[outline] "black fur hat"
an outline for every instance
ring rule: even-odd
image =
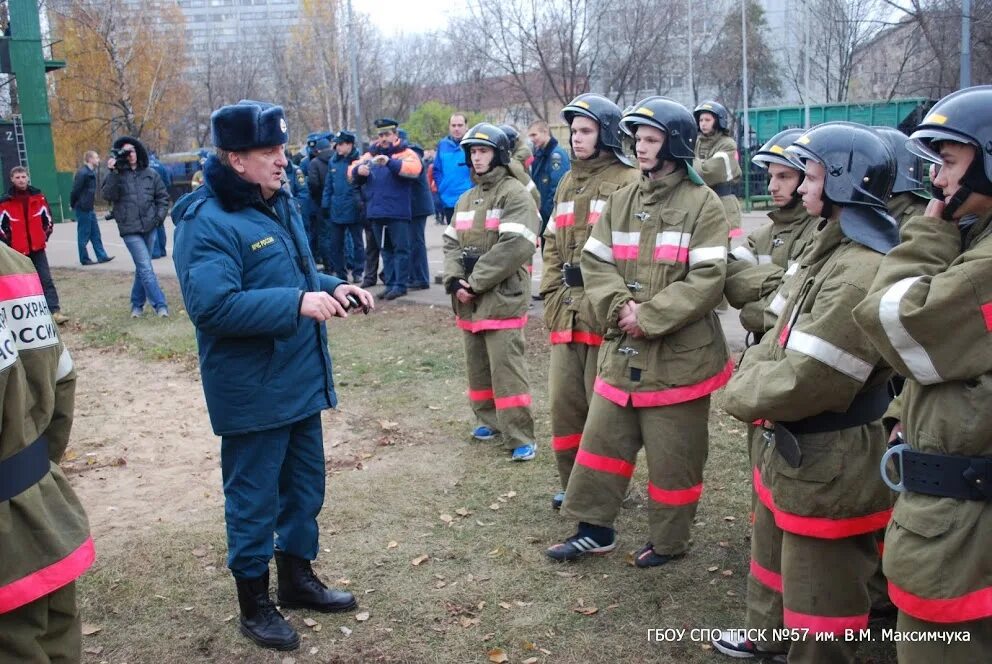
[[[249,100],[241,100],[236,104],[225,106],[213,112],[211,119],[212,140],[215,147],[229,151],[241,151],[284,144],[288,142],[289,135],[283,108],[269,103]]]

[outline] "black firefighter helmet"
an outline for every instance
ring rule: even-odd
[[[657,128],[665,133],[666,138],[658,157],[660,167],[663,160],[684,162],[692,181],[702,186],[702,180],[692,167],[692,162],[695,156],[694,150],[698,129],[693,117],[686,107],[671,99],[660,96],[652,96],[642,100],[622,115],[620,122],[621,131],[633,138],[637,127],[642,125]]]
[[[505,132],[497,126],[490,123],[479,123],[471,128],[465,135],[460,142],[467,164],[471,164],[471,146],[484,146],[492,148],[495,152],[492,166],[509,166],[511,157],[510,141]]]
[[[926,189],[922,179],[924,165],[920,156],[910,151],[907,146],[908,137],[900,131],[891,127],[876,126],[871,128],[886,142],[896,159],[897,165],[897,172],[895,182],[892,191],[893,195],[907,192],[911,192],[927,198]]]
[[[793,128],[781,131],[764,144],[753,156],[751,162],[761,168],[767,170],[769,164],[774,163],[788,167],[792,169],[798,169],[795,163],[785,152],[794,141],[804,133],[805,129]]]
[[[519,137],[519,133],[517,129],[511,125],[507,124],[502,124],[498,126],[506,135],[509,141],[510,149],[511,152],[516,149]]]
[[[701,102],[694,110],[693,115],[698,127],[699,116],[704,112],[712,114],[716,120],[715,127],[717,131],[727,132],[730,128],[730,114],[726,107],[720,103],[712,100]]]
[[[899,242],[897,222],[889,215],[886,205],[896,178],[896,160],[890,149],[879,136],[866,126],[848,122],[829,122],[810,129],[801,135],[787,150],[797,167],[805,172],[807,161],[819,162],[824,168],[823,198],[826,205],[823,216],[829,216],[831,205],[840,206],[840,225],[845,236],[880,253],[886,253]]]
[[[945,208],[942,216],[949,221],[955,212],[973,192],[992,196],[992,122],[989,118],[989,110],[992,106],[992,86],[983,85],[966,88],[953,93],[938,101],[910,136],[907,149],[933,163],[941,163],[937,147],[932,144],[948,141],[971,145],[975,148],[976,154],[960,183],[960,187]]]
[[[562,109],[561,114],[566,123],[570,126],[576,116],[584,116],[596,122],[599,128],[597,146],[598,150],[611,149],[618,159],[630,165],[623,152],[620,131],[621,110],[615,103],[598,94],[587,93],[578,96]]]

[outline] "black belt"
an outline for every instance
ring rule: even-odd
[[[730,196],[735,195],[734,189],[734,185],[730,183],[721,183],[710,187],[717,195],[721,197],[726,196]]]
[[[566,286],[571,287],[584,287],[584,282],[580,266],[567,263],[562,265],[562,279]]]
[[[908,444],[902,443],[889,449],[883,457],[880,466],[883,479],[891,489],[901,492],[911,492],[941,497],[979,501],[992,501],[992,458],[959,456],[920,452],[912,449]],[[889,459],[893,459],[900,478],[898,483],[892,482],[888,476],[887,465]]]
[[[884,414],[891,400],[886,382],[858,394],[852,402],[847,411],[842,413],[826,412],[797,421],[787,422],[775,421],[775,447],[791,467],[799,468],[802,461],[802,453],[796,435],[830,432],[864,425],[880,419]]]
[[[462,262],[464,269],[466,278],[471,275],[481,255],[467,254],[462,254]]]
[[[48,439],[43,435],[29,445],[12,456],[0,462],[0,502],[6,501],[20,494],[41,480],[50,471],[50,463],[48,455]]]

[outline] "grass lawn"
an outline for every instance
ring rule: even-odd
[[[84,622],[101,630],[84,638],[85,661],[113,663],[233,662],[446,662],[727,662],[704,641],[651,642],[648,629],[742,627],[748,565],[750,488],[744,426],[720,411],[717,394],[710,426],[710,451],[692,549],[684,559],[654,570],[636,570],[629,555],[646,541],[646,471],[640,466],[633,480],[633,499],[617,523],[620,549],[611,555],[568,565],[554,564],[543,556],[545,548],[571,534],[575,528],[550,509],[550,497],[559,486],[551,452],[547,397],[548,344],[541,319],[532,320],[526,332],[540,451],[535,462],[512,465],[498,443],[470,442],[473,423],[467,402],[461,336],[446,309],[386,303],[373,315],[331,322],[329,334],[340,408],[325,421],[328,478],[317,570],[327,582],[351,589],[360,599],[359,613],[328,615],[297,611],[286,612],[305,639],[299,651],[277,654],[259,649],[238,634],[234,584],[226,568],[223,511],[217,500],[206,507],[204,517],[185,523],[147,524],[117,537],[79,585]],[[198,391],[195,340],[174,281],[163,280],[173,315],[168,321],[127,318],[130,276],[66,270],[55,273],[66,311],[73,317],[66,334],[67,343],[171,364],[178,380]],[[894,662],[890,643],[861,650],[866,661]]]

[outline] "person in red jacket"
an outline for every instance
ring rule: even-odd
[[[55,322],[60,325],[68,321],[68,317],[61,313],[59,298],[51,273],[46,252],[47,241],[53,231],[53,222],[49,205],[43,193],[38,189],[30,186],[28,170],[22,166],[16,166],[10,170],[11,187],[0,200],[0,239],[16,251],[30,258],[40,278],[47,306]]]

